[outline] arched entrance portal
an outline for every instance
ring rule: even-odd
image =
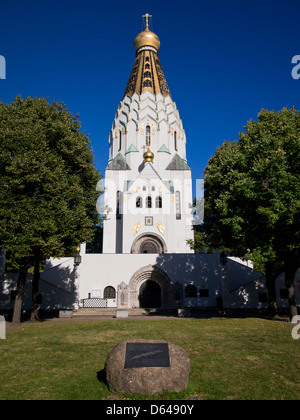
[[[142,284],[139,291],[139,297],[140,307],[143,308],[160,308],[161,306],[161,288],[159,284],[155,281],[151,280],[148,280]]]
[[[151,265],[148,265],[137,271],[132,277],[129,283],[128,290],[128,307],[154,307],[169,308],[172,304],[172,292],[170,280],[165,272],[159,268]]]

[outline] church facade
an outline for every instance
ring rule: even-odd
[[[192,190],[192,177],[186,154],[186,134],[176,105],[171,96],[159,59],[160,39],[149,29],[147,13],[145,30],[138,34],[134,43],[136,55],[125,92],[114,117],[108,140],[108,161],[105,173],[103,205],[99,205],[99,211],[104,212],[105,217],[103,229],[103,254],[87,254],[85,244],[81,245],[77,258],[49,259],[41,276],[40,290],[41,298],[41,309],[121,308],[180,308],[191,307],[262,308],[267,306],[267,291],[263,276],[254,270],[250,263],[228,257],[227,261],[221,260],[218,251],[213,254],[193,254],[186,240],[193,239]],[[12,291],[15,287],[17,276],[5,275],[3,266],[4,256],[2,254],[1,274],[0,309],[9,309],[13,307]],[[287,301],[281,297],[280,290],[285,288],[284,279],[280,278],[277,283],[278,293],[278,306],[286,306]],[[25,293],[24,306],[30,306],[30,275]],[[99,181],[98,190],[104,186]]]

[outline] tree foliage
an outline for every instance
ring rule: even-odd
[[[266,273],[271,272],[274,278],[279,263],[288,261],[294,275],[299,266],[300,232],[300,113],[292,109],[283,108],[280,112],[262,110],[258,116],[258,121],[249,121],[245,128],[245,132],[241,132],[237,142],[225,142],[216,151],[215,155],[211,158],[205,171],[205,216],[204,229],[209,238],[210,245],[217,247],[224,246],[229,248],[240,256],[250,258],[255,262],[257,268]],[[290,306],[293,298],[291,294]]]
[[[95,205],[97,196],[95,187],[100,175],[93,164],[93,156],[88,136],[81,132],[78,116],[73,116],[63,103],[55,102],[50,104],[45,98],[24,98],[18,97],[8,104],[0,103],[0,245],[6,248],[13,261],[27,261],[26,266],[35,265],[36,271],[39,264],[49,256],[58,257],[70,254],[74,255],[77,246],[82,242],[91,239],[98,216]]]

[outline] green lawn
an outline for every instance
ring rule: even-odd
[[[205,319],[151,320],[147,321],[129,320],[95,321],[47,321],[26,326],[7,332],[5,340],[0,340],[0,399],[31,399],[98,400],[112,396],[101,376],[108,350],[122,340],[130,338],[161,339],[183,347],[191,358],[191,368],[189,386],[187,390],[179,394],[166,394],[150,397],[150,399],[185,399],[193,396],[203,400],[208,399],[220,400],[227,399],[300,399],[300,340],[293,340],[291,334],[292,324],[255,318],[244,319]],[[131,399],[145,398],[141,396],[122,396]]]

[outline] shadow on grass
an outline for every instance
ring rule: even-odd
[[[105,369],[103,369],[97,372],[97,377],[98,381],[107,387],[108,387],[108,385],[106,377],[106,373]]]

